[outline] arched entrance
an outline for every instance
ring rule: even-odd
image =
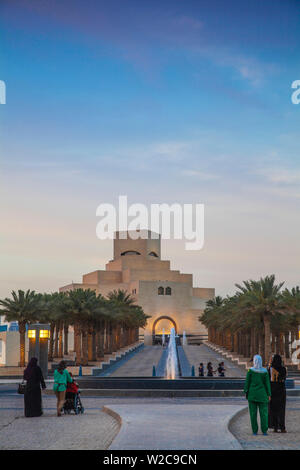
[[[157,324],[163,320],[166,320],[171,323],[172,326],[170,326],[175,328],[175,332],[177,335],[177,325],[176,323],[171,317],[167,316],[159,316],[154,322],[152,328],[152,344],[156,343],[155,342],[155,337],[157,333],[156,330]],[[162,332],[158,333],[161,334],[161,333]]]

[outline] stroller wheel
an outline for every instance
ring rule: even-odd
[[[85,413],[84,412],[84,407],[81,407],[81,414]]]

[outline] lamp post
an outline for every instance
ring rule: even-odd
[[[33,324],[28,326],[29,350],[29,360],[33,357],[37,358],[45,380],[48,374],[48,341],[50,337],[50,324],[37,324]]]

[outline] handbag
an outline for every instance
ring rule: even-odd
[[[19,383],[18,388],[18,394],[23,394],[25,393],[26,383],[23,379],[21,383]]]

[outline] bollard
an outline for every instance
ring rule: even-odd
[[[191,369],[191,376],[194,377],[195,377],[195,369],[194,364]]]
[[[156,370],[155,365],[153,365],[152,374],[153,377],[156,377]]]
[[[79,369],[79,374],[77,375],[82,376],[82,367],[80,364]]]

